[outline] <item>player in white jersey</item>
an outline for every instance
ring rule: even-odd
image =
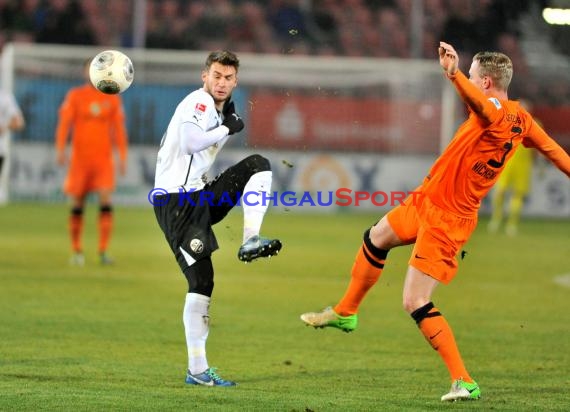
[[[235,386],[234,382],[220,378],[208,364],[206,356],[206,342],[209,331],[209,305],[214,285],[211,255],[219,246],[211,226],[221,221],[244,194],[252,193],[259,196],[242,202],[244,215],[243,242],[238,252],[238,259],[247,262],[260,257],[276,255],[281,248],[280,240],[263,238],[259,235],[260,229],[267,207],[272,180],[272,174],[269,161],[260,155],[252,155],[227,169],[210,182],[206,182],[204,177],[214,162],[219,151],[231,136],[244,128],[244,123],[236,111],[230,95],[237,85],[239,61],[236,55],[228,51],[217,51],[209,54],[202,72],[203,87],[191,93],[178,105],[162,140],[158,154],[154,187],[152,200],[157,220],[188,282],[189,287],[185,302],[183,316],[188,352],[187,384],[214,386]]]
[[[24,128],[25,124],[24,118],[20,109],[13,95],[5,91],[0,91],[0,203],[5,202],[7,197],[7,176],[4,165],[6,156],[8,155],[9,141],[8,132],[20,130]]]

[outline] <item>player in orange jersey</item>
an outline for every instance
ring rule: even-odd
[[[431,297],[437,285],[449,283],[457,272],[456,256],[477,225],[477,213],[483,198],[497,180],[505,165],[520,145],[536,148],[562,171],[570,177],[570,156],[535,122],[530,114],[516,101],[509,100],[507,94],[513,71],[512,62],[508,56],[495,52],[480,52],[473,57],[468,79],[458,68],[458,55],[451,45],[440,41],[439,59],[444,72],[470,110],[469,118],[460,126],[451,142],[434,164],[422,184],[414,191],[423,194],[406,200],[405,204],[396,207],[364,233],[364,241],[356,256],[351,275],[351,280],[344,295],[336,305],[319,312],[306,313],[300,316],[305,324],[316,327],[334,327],[348,332],[356,329],[358,308],[368,291],[377,281],[384,267],[389,249],[403,245],[414,244],[403,288],[403,306],[415,321],[428,343],[438,352],[449,371],[452,383],[450,392],[442,396],[441,400],[478,399],[481,393],[478,385],[471,377],[462,360],[451,329],[444,317],[432,302]]]
[[[69,90],[59,110],[59,116],[56,134],[57,161],[60,166],[69,165],[68,172],[62,189],[70,197],[72,205],[69,220],[69,227],[73,254],[71,264],[84,265],[84,259],[81,238],[83,226],[83,215],[86,197],[91,192],[97,193],[99,202],[98,228],[99,232],[99,257],[102,264],[112,263],[107,251],[112,229],[112,196],[115,186],[114,148],[118,153],[119,171],[122,176],[126,172],[127,150],[127,136],[125,124],[125,117],[120,96],[103,94],[91,85],[88,74],[89,60],[84,67],[85,84]],[[66,153],[66,146],[71,130],[71,152],[68,160]]]

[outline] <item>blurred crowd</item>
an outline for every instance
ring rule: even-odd
[[[411,0],[146,0],[144,47],[151,48],[197,50],[210,50],[226,48],[241,52],[306,55],[386,57],[399,58],[435,58],[438,40],[444,40],[454,45],[466,57],[461,60],[468,65],[474,52],[481,50],[501,50],[511,57],[516,68],[515,89],[521,86],[529,98],[545,96],[544,90],[535,90],[519,43],[518,18],[528,10],[531,0],[422,0],[423,16],[420,21],[421,30],[417,30]],[[0,44],[10,41],[94,45],[125,47],[137,46],[133,30],[135,0],[0,0]],[[559,99],[560,91],[554,89],[552,99]],[[418,33],[417,37],[411,39],[412,33]]]
[[[242,52],[384,57],[433,57],[435,41],[445,38],[467,52],[483,48],[495,48],[500,35],[507,33],[515,35],[518,13],[526,11],[527,0],[423,0],[424,13],[420,55],[411,56],[410,37],[412,21],[412,0],[146,0],[146,47],[157,48],[201,50],[228,48]],[[99,45],[133,47],[133,0],[110,1],[106,0],[0,0],[0,19],[3,41],[12,40],[48,43]]]

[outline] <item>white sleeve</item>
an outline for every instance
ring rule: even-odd
[[[228,136],[229,130],[227,127],[222,125],[209,131],[205,132],[201,127],[194,123],[190,122],[182,122],[180,125],[180,129],[178,133],[180,137],[179,141],[182,152],[188,154],[193,154],[209,147]]]
[[[8,105],[8,109],[10,118],[12,118],[16,116],[22,116],[21,111],[17,102],[13,94],[8,94],[7,96],[9,104]]]

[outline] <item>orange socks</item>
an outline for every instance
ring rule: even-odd
[[[429,344],[437,351],[445,363],[449,371],[452,380],[462,379],[466,382],[473,382],[465,367],[457,346],[453,333],[449,325],[436,307],[431,302],[414,311],[411,315],[416,322],[420,330]]]
[[[74,252],[79,253],[82,251],[81,237],[83,228],[83,208],[74,207],[71,211],[69,218],[69,230],[72,248]]]
[[[112,228],[112,206],[101,206],[100,211],[98,223],[99,233],[99,252],[102,253],[106,251],[107,249],[111,234]]]
[[[358,312],[358,308],[368,291],[378,280],[383,270],[388,251],[377,248],[371,242],[369,238],[369,229],[364,234],[364,241],[356,256],[351,273],[351,280],[347,289],[343,297],[338,304],[334,307],[334,311],[339,315],[346,316],[354,314]]]

